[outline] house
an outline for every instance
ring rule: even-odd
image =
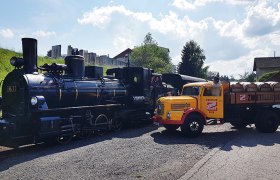
[[[131,55],[132,49],[128,48],[127,49],[123,51],[119,54],[114,57],[113,59],[121,59],[126,58]]]
[[[263,74],[270,72],[276,71],[280,71],[280,57],[257,57],[259,58],[254,58],[254,62],[253,71],[256,71],[256,76],[258,80]]]
[[[113,59],[118,60],[121,64],[122,62],[122,66],[130,66],[130,62],[129,62],[132,51],[132,49],[128,48],[127,49],[123,51],[114,57]]]

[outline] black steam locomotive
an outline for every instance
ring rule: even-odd
[[[2,85],[2,117],[0,120],[0,145],[11,146],[16,146],[31,143],[35,143],[55,139],[61,143],[68,142],[74,136],[88,136],[93,132],[101,134],[106,131],[111,130],[119,130],[123,124],[145,121],[150,121],[151,113],[153,112],[156,99],[167,90],[181,89],[180,82],[177,88],[164,86],[159,82],[154,86],[150,80],[154,77],[163,77],[160,75],[153,74],[152,70],[140,67],[134,67],[114,68],[107,71],[108,77],[102,77],[102,69],[95,67],[84,67],[84,57],[75,55],[65,57],[65,64],[46,64],[38,68],[37,65],[37,40],[30,38],[22,38],[23,58],[12,57],[10,62],[15,68],[5,78]],[[178,76],[171,75],[171,76],[166,75],[166,79],[170,82],[174,79],[178,85]],[[203,79],[196,79],[188,76],[187,80],[194,81],[203,81]],[[44,73],[38,73],[39,70]],[[181,82],[187,82],[186,79]]]
[[[2,89],[2,118],[0,121],[0,144],[8,146],[11,142],[18,145],[43,141],[50,138],[55,138],[60,142],[65,142],[75,135],[84,136],[92,132],[96,132],[100,133],[112,129],[119,130],[124,122],[134,122],[142,120],[149,120],[152,109],[151,103],[150,78],[152,74],[151,70],[146,68],[132,67],[110,69],[110,74],[116,76],[108,78],[96,77],[99,73],[90,73],[87,78],[85,74],[84,57],[75,55],[65,57],[65,65],[58,64],[46,65],[37,68],[37,40],[29,38],[22,38],[23,52],[23,58],[11,58],[11,64],[16,68],[7,75],[3,82]],[[38,73],[39,69],[45,73]]]

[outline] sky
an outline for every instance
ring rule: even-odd
[[[209,70],[238,78],[240,74],[253,71],[254,57],[267,57],[280,56],[280,0],[262,0],[258,1],[246,0],[143,0],[68,0],[17,0],[15,1],[2,1],[0,15],[0,47],[22,52],[21,38],[30,37],[38,40],[38,55],[45,55],[53,45],[62,45],[62,54],[66,54],[68,45],[102,55],[113,57],[128,48],[133,48],[142,44],[146,34],[150,32],[160,46],[169,48],[173,64],[177,65],[181,60],[181,52],[185,44],[191,40],[196,41],[206,56],[205,65],[210,66]]]

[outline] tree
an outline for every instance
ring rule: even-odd
[[[179,65],[178,72],[181,74],[198,77],[205,78],[207,78],[207,72],[209,68],[209,66],[203,67],[206,57],[205,57],[203,49],[199,48],[201,47],[194,41],[192,40],[188,42],[187,42],[183,48],[181,55],[182,62],[179,63]]]
[[[207,71],[206,76],[207,74],[207,78],[205,79],[211,80],[220,73],[216,72],[217,71]]]
[[[239,80],[239,81],[254,82],[256,81],[256,74],[254,72],[248,73],[250,72],[246,72],[242,75],[243,74],[239,74],[240,79]]]
[[[140,46],[134,48],[131,55],[131,61],[134,65],[144,67],[150,68],[154,70],[158,73],[171,72],[172,68],[171,59],[169,55],[169,51],[167,48],[159,47],[157,43],[153,38],[151,34],[152,33],[147,33],[147,34],[144,39],[143,44]]]

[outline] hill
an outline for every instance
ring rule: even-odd
[[[1,48],[0,49],[0,81],[2,81],[4,79],[8,72],[12,71],[14,68],[10,63],[10,59],[14,56],[18,57],[22,57],[22,53],[20,53],[5,49]],[[55,62],[58,63],[64,63],[63,59],[51,59],[39,56],[38,59],[38,66],[42,65],[46,63],[50,64]]]

